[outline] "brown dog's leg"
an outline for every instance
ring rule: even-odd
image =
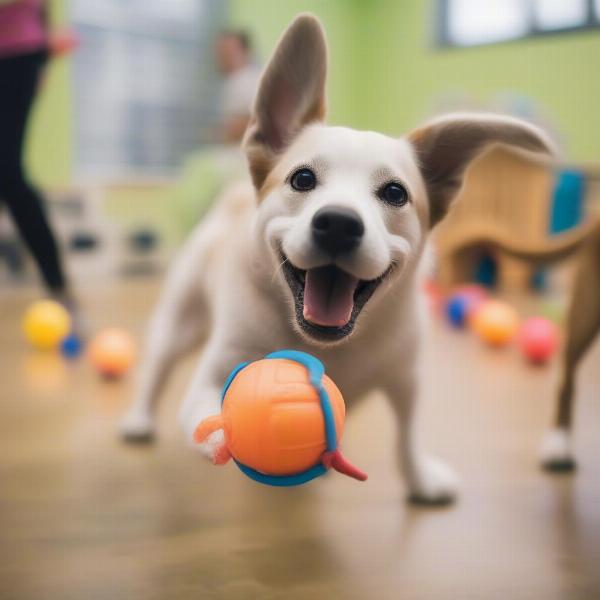
[[[576,370],[579,362],[600,330],[600,231],[597,231],[581,250],[566,326],[566,336],[564,352],[562,358],[562,371],[555,426],[547,435],[542,449],[542,466],[549,471],[567,471],[576,468],[571,446],[571,429]]]

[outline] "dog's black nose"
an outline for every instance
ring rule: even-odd
[[[323,207],[315,213],[312,222],[312,232],[314,240],[320,248],[333,255],[349,252],[358,246],[364,233],[364,225],[358,213],[352,209],[344,207]]]

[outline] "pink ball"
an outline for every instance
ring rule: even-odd
[[[524,356],[531,362],[537,364],[542,364],[548,361],[556,351],[558,344],[558,335],[557,328],[552,322],[545,318],[541,317],[531,317],[524,322],[520,330],[519,337],[519,346]]]

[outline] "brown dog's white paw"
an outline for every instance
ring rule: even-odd
[[[546,432],[542,445],[541,452],[541,464],[544,469],[551,472],[564,472],[573,471],[576,467],[576,463],[573,452],[570,432],[563,428],[555,428]]]
[[[458,477],[452,469],[441,461],[431,458],[424,458],[420,463],[418,468],[408,482],[409,486],[409,493],[408,500],[412,503],[426,505],[444,505],[453,502],[456,498],[459,486]]]
[[[130,411],[121,421],[119,427],[119,433],[121,438],[128,443],[148,443],[154,440],[155,434],[154,418],[150,415],[134,411]]]

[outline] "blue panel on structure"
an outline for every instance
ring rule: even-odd
[[[558,174],[553,196],[550,216],[549,233],[554,234],[560,233],[570,229],[581,223],[583,216],[583,206],[585,194],[585,178],[581,172],[570,170],[565,170]]]

